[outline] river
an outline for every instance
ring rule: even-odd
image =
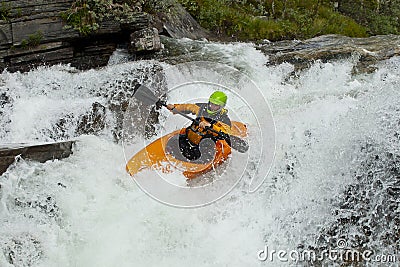
[[[1,112],[0,143],[36,143],[77,139],[72,156],[65,159],[40,163],[19,159],[0,178],[0,266],[289,266],[294,254],[265,258],[266,250],[300,251],[306,249],[319,253],[327,248],[335,249],[370,250],[376,255],[393,255],[399,248],[399,212],[400,178],[399,144],[400,132],[399,57],[379,62],[376,71],[370,74],[353,75],[354,58],[314,63],[293,77],[294,67],[288,63],[271,66],[266,64],[269,59],[251,43],[222,44],[202,42],[202,61],[175,66],[155,60],[129,61],[123,50],[117,50],[108,66],[97,70],[79,71],[66,65],[38,68],[26,73],[3,72],[0,77]],[[205,99],[218,84],[241,90],[232,91],[228,104],[233,117],[249,124],[251,155],[234,153],[225,175],[238,178],[221,197],[200,205],[195,200],[192,208],[181,208],[146,194],[125,171],[126,160],[150,141],[187,123],[184,119],[172,116],[165,110],[160,111],[160,124],[155,124],[149,137],[142,134],[147,112],[133,100],[129,105],[135,112],[126,112],[127,101],[132,100],[126,87],[134,81],[149,84],[159,95],[166,92],[168,101],[176,103]],[[315,263],[338,267],[341,261],[322,257]],[[127,126],[126,115],[136,118]],[[248,164],[243,168],[236,168],[242,161]],[[168,202],[177,199],[169,194]],[[185,198],[180,198],[178,203],[184,205]],[[306,261],[296,266],[308,266]]]

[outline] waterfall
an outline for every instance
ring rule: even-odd
[[[345,239],[348,247],[361,250],[369,249],[378,254],[393,254],[398,248],[398,207],[400,163],[399,155],[399,58],[395,57],[379,63],[377,71],[370,74],[352,75],[353,58],[314,63],[294,77],[294,67],[288,63],[272,66],[265,65],[269,59],[250,43],[220,44],[210,42],[202,45],[199,54],[205,54],[200,62],[172,65],[155,60],[127,62],[121,54],[116,54],[107,67],[88,71],[78,71],[66,65],[38,68],[26,73],[3,72],[0,77],[0,142],[5,143],[39,143],[72,139],[77,141],[70,158],[39,163],[19,158],[0,178],[0,266],[203,266],[288,266],[286,261],[259,261],[258,252],[267,246],[271,250],[313,249],[317,254],[327,247],[334,249],[339,238]],[[229,105],[233,117],[249,124],[249,141],[253,148],[251,155],[233,154],[232,161],[225,172],[227,176],[242,178],[225,196],[209,205],[197,208],[185,209],[165,205],[144,193],[125,171],[126,160],[146,144],[167,133],[188,124],[184,119],[175,117],[165,110],[156,111],[135,101],[131,88],[138,83],[147,84],[158,95],[173,103],[206,100],[210,92],[220,85],[232,90]],[[150,113],[156,114],[158,123],[149,123]],[[235,166],[246,161],[244,169]],[[319,263],[326,263],[329,259],[321,259]],[[260,150],[265,144],[269,151]]]

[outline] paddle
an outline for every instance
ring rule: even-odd
[[[166,103],[157,98],[151,90],[145,86],[138,83],[134,88],[134,97],[142,102],[147,105],[152,105],[157,104],[155,105],[167,107]],[[223,140],[230,136],[231,147],[241,153],[244,153],[248,151],[249,147],[247,142],[239,137],[231,135],[224,134],[213,129],[207,126],[207,129],[219,135]],[[173,112],[174,112],[188,119],[197,124],[199,123],[196,120],[189,116],[173,108]]]

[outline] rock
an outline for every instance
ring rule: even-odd
[[[133,19],[130,23],[124,21],[120,22],[120,26],[123,31],[126,32],[131,32],[138,31],[138,30],[146,28],[152,25],[153,21],[153,17],[149,14],[141,12],[138,12],[134,13]]]
[[[25,159],[28,159],[40,162],[44,162],[48,160],[60,159],[68,157],[72,154],[72,148],[75,141],[67,141],[63,142],[59,142],[38,145],[16,144],[2,145],[0,148],[0,175],[4,173],[10,165],[14,162],[16,157],[20,156]]]
[[[3,252],[5,259],[10,265],[7,264],[7,266],[33,266],[37,264],[41,259],[44,255],[43,250],[43,245],[36,236],[28,232],[24,232],[26,233],[22,233],[6,236],[4,242]]]
[[[89,69],[107,65],[110,57],[119,43],[128,43],[130,33],[149,27],[153,19],[149,14],[142,12],[131,13],[129,22],[110,18],[101,21],[97,31],[85,36],[70,27],[68,27],[59,14],[70,8],[74,0],[4,0],[1,7],[7,10],[7,20],[0,20],[0,73],[7,67],[7,71],[27,71],[39,65],[52,65],[61,63],[68,64],[79,69]]]
[[[73,43],[74,51],[74,57],[69,62],[75,68],[83,70],[88,69],[95,68],[107,65],[110,57],[115,50],[117,46],[117,42],[108,42],[110,41],[100,39],[99,41],[93,40],[94,41],[83,42],[80,44]]]
[[[155,28],[147,28],[135,32],[130,35],[130,44],[129,48],[130,52],[136,53],[140,53],[153,52],[161,50],[161,44],[160,37],[158,34],[158,30]]]
[[[0,20],[0,72],[7,68],[8,71],[27,71],[39,65],[52,65],[61,63],[68,64],[79,69],[89,69],[107,65],[111,55],[119,44],[123,45],[131,43],[131,52],[141,56],[161,50],[161,44],[158,34],[160,33],[177,38],[203,39],[210,37],[210,33],[206,32],[185,10],[176,0],[154,1],[136,2],[135,11],[125,18],[108,18],[101,21],[98,30],[87,35],[83,35],[77,31],[67,26],[59,14],[68,10],[75,0],[2,0],[2,7],[6,12],[7,20]],[[146,13],[141,10],[143,4],[148,6],[151,14]]]
[[[101,104],[97,102],[96,102],[92,104],[92,108],[91,112],[82,116],[76,130],[76,134],[78,135],[87,134],[96,134],[102,131],[104,128],[106,124],[105,120],[106,112],[106,107],[105,107]]]
[[[136,69],[123,74],[123,79],[116,81],[111,81],[107,84],[102,85],[103,88],[112,88],[111,92],[104,90],[104,97],[108,98],[105,107],[107,108],[115,123],[115,127],[112,131],[116,142],[123,140],[128,142],[138,135],[147,137],[156,133],[152,128],[151,124],[158,119],[158,113],[153,110],[153,105],[149,106],[134,98],[134,89],[139,82],[152,90],[157,97],[163,98],[168,88],[162,65],[158,63],[142,65]]]
[[[11,51],[9,51],[7,59],[7,65],[8,70],[12,72],[17,71],[28,71],[32,68],[39,65],[46,64],[50,65],[65,62],[71,62],[74,57],[74,52],[72,47],[66,45],[61,42],[56,42],[52,43],[49,43],[37,46],[37,47],[28,49],[22,48],[15,48]]]
[[[61,18],[62,17],[44,17],[46,18],[32,19],[28,20],[24,19],[15,19],[11,21],[12,37],[13,45],[16,46],[22,45],[24,41],[30,46],[29,42],[31,42],[45,43],[63,40],[79,37],[79,33],[71,29],[64,29],[65,24]],[[36,44],[32,43],[32,47]]]
[[[12,35],[11,24],[4,21],[0,21],[0,48],[3,47],[7,47],[7,46],[12,44]]]
[[[153,10],[154,21],[153,26],[157,28],[160,33],[174,38],[188,38],[196,40],[202,39],[206,39],[214,37],[211,33],[207,31],[198,24],[194,19],[176,0],[166,0],[162,1],[154,0],[150,0],[146,3],[151,6],[152,6]]]
[[[353,68],[353,73],[369,73],[375,70],[374,64],[378,62],[400,54],[400,37],[395,35],[377,36],[366,38],[353,38],[337,35],[325,35],[302,41],[286,41],[262,44],[257,47],[265,54],[269,56],[269,65],[275,65],[287,62],[294,65],[297,72],[310,66],[314,61],[319,60],[326,62],[333,60],[345,59],[354,56],[358,57],[357,65]]]
[[[5,106],[11,102],[11,101],[10,97],[5,93],[7,92],[4,92],[0,94],[0,108],[4,108]]]

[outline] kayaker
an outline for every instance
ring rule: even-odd
[[[185,157],[190,160],[195,160],[201,157],[201,153],[199,147],[200,142],[205,138],[209,138],[215,142],[222,139],[226,140],[230,146],[230,141],[229,134],[231,131],[231,121],[228,115],[227,116],[228,111],[225,107],[227,102],[227,96],[224,92],[216,91],[210,95],[208,103],[184,104],[168,104],[167,107],[172,113],[176,110],[186,114],[190,113],[196,116],[196,120],[188,127],[181,130],[179,137],[179,142],[180,150]],[[210,130],[211,129],[221,134],[218,134]]]

